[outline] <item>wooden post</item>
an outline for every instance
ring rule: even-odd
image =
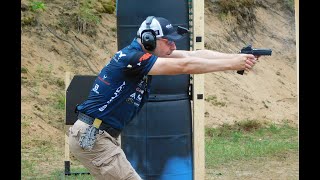
[[[66,118],[65,120],[65,128],[64,132],[65,140],[65,161],[64,159],[65,167],[65,174],[70,174],[70,155],[69,146],[68,135],[68,131],[71,125],[66,125]],[[72,78],[71,72],[66,72],[65,81],[65,110],[67,109],[66,106],[67,89],[71,82]]]
[[[205,131],[204,126],[205,128],[204,119],[204,74],[193,75],[193,93],[192,91],[193,99],[193,158],[194,180],[205,180]],[[193,35],[192,39],[193,41],[193,50],[199,50],[204,48],[204,0],[193,0],[192,3],[193,23],[192,27]]]
[[[295,24],[296,40],[296,57],[297,67],[296,69],[298,70],[297,72],[298,84],[297,82],[298,89],[297,87],[298,93],[299,94],[299,0],[295,0]],[[299,103],[299,97],[298,99],[298,105]]]

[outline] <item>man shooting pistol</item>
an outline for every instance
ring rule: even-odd
[[[250,45],[247,46],[241,49],[240,53],[245,54],[253,54],[255,56],[259,57],[263,55],[267,55],[271,56],[272,52],[272,50],[271,49],[259,48],[260,49],[252,48],[252,46]],[[237,71],[237,73],[243,75],[244,71],[245,70],[241,70]]]

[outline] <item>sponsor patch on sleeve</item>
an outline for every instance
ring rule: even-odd
[[[141,62],[145,60],[147,60],[153,55],[149,53],[147,53],[143,54],[139,59],[139,62]]]

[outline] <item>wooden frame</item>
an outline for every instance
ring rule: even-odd
[[[68,131],[71,126],[72,125],[66,125],[66,117],[65,120],[65,128],[64,132],[65,140],[65,156],[64,160],[65,170],[65,175],[69,175],[71,174],[70,169],[70,155],[69,144],[68,135]],[[65,79],[65,92],[66,94],[67,93],[67,89],[71,82],[72,78],[71,72],[66,72]],[[65,101],[65,109],[67,109],[66,106],[66,98]],[[65,98],[66,97],[68,96],[65,94]]]
[[[192,100],[193,98],[193,164],[194,174],[193,180],[205,180],[205,140],[204,107],[204,74],[198,74],[196,75],[192,75],[193,77]],[[204,0],[192,0],[192,12],[193,14],[192,19],[193,25],[192,23],[193,30],[192,28],[193,35],[192,39],[193,43],[193,50],[199,50],[204,48]]]

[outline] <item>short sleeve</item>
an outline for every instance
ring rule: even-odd
[[[142,76],[147,75],[150,70],[154,64],[158,57],[152,54],[148,53],[140,52],[138,52],[133,55],[129,57],[129,62],[127,66],[127,67],[124,68],[124,72],[129,75],[140,76]]]

